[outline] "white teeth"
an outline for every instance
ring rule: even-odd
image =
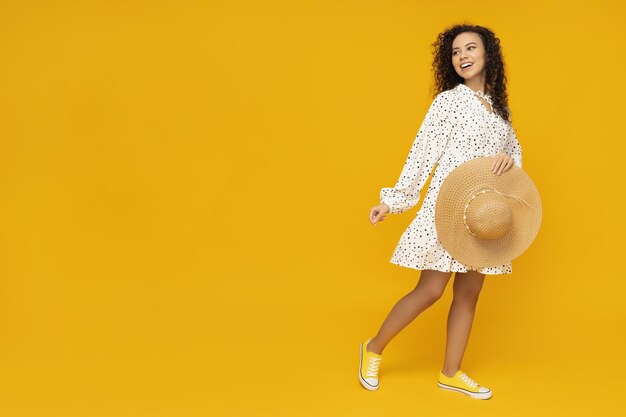
[[[464,63],[466,64],[462,64],[461,67],[464,68],[465,68],[473,64],[474,63]]]

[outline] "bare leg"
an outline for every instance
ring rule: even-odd
[[[485,275],[473,270],[465,273],[456,273],[453,288],[453,301],[450,308],[447,325],[447,337],[445,359],[444,366],[442,370],[445,375],[453,377],[460,368],[462,359],[468,342],[475,313],[475,309],[484,280]]]
[[[430,270],[421,271],[419,282],[416,287],[397,302],[383,323],[377,334],[368,344],[366,348],[368,351],[381,354],[386,346],[400,331],[417,317],[421,312],[425,310],[441,297],[452,273]]]

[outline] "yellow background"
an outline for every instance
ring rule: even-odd
[[[254,416],[446,415],[487,416],[617,415],[625,412],[623,397],[625,304],[623,221],[625,56],[623,2],[379,1],[211,1],[19,1],[0,2],[0,414],[7,416]],[[491,401],[480,401],[437,389],[436,379],[443,362],[447,313],[452,295],[451,282],[440,300],[400,333],[385,350],[379,392],[364,391],[357,379],[359,342],[374,335],[394,303],[416,285],[420,272],[388,263],[395,245],[418,208],[373,227],[367,220],[381,187],[394,185],[432,97],[431,44],[446,26],[463,21],[490,27],[501,40],[507,69],[513,123],[523,148],[524,167],[543,194],[543,225],[532,247],[513,263],[513,275],[487,277],[461,369],[495,392]]]

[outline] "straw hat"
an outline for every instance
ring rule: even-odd
[[[435,209],[435,224],[439,241],[452,257],[472,269],[496,266],[506,264],[523,253],[530,245],[537,234],[541,223],[542,211],[540,195],[531,178],[520,168],[515,165],[500,175],[496,175],[490,171],[495,157],[479,157],[466,162],[457,167],[446,177],[439,191]]]

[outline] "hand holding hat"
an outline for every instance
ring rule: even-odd
[[[505,153],[497,153],[493,159],[492,168],[492,172],[498,175],[506,171],[513,166],[514,162],[513,158],[512,158]]]

